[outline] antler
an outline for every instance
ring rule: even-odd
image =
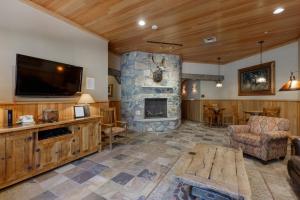
[[[164,67],[165,63],[165,57],[163,57],[160,63],[155,62],[154,57],[152,54],[152,60],[154,64],[158,67]]]

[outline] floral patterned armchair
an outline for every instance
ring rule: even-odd
[[[242,149],[244,153],[258,158],[265,162],[270,160],[279,158],[283,159],[286,155],[287,151],[287,147],[289,126],[289,122],[287,119],[262,116],[251,116],[249,120],[247,125],[232,125],[228,127],[231,144],[233,147]]]

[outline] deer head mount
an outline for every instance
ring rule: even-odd
[[[153,81],[156,82],[161,82],[163,78],[163,70],[165,67],[165,57],[162,58],[160,62],[156,62],[154,57],[152,54],[151,58],[154,65],[155,63],[156,67],[153,71],[151,68],[150,68],[153,75]]]

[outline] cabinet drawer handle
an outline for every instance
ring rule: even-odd
[[[2,159],[1,157],[1,160],[5,160],[4,156]]]
[[[38,164],[37,163],[36,168],[39,168],[40,166],[40,164]]]
[[[40,152],[40,149],[36,149],[36,152]]]
[[[75,142],[75,139],[73,139],[72,142]]]
[[[32,139],[31,135],[30,137],[27,138],[28,141],[31,141]]]
[[[29,165],[28,170],[31,170],[33,168],[30,166]]]

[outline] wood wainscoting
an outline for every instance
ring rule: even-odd
[[[289,119],[290,123],[290,130],[293,135],[300,135],[300,101],[276,100],[229,100],[223,99],[217,100],[206,99],[202,100],[182,100],[182,118],[184,119],[203,122],[204,117],[203,110],[203,105],[216,104],[220,107],[225,108],[224,115],[233,115],[233,108],[236,108],[239,117],[244,117],[244,110],[262,110],[264,106],[267,108],[276,107],[280,107],[280,117]]]
[[[73,106],[77,104],[74,102],[19,102],[15,103],[6,103],[0,104],[0,125],[2,125],[3,121],[3,110],[6,109],[12,109],[13,111],[13,123],[15,123],[19,117],[19,116],[26,115],[33,115],[35,120],[35,121],[39,121],[42,117],[42,111],[46,109],[54,109],[59,111],[59,120],[63,120],[70,119],[74,117],[74,113]],[[91,116],[96,115],[100,115],[100,108],[109,106],[109,102],[107,101],[100,101],[102,102],[98,102],[91,104],[90,105],[90,110]]]
[[[117,120],[120,121],[121,119],[121,101],[119,100],[112,100],[114,101],[109,101],[109,107],[115,107],[116,109]]]

